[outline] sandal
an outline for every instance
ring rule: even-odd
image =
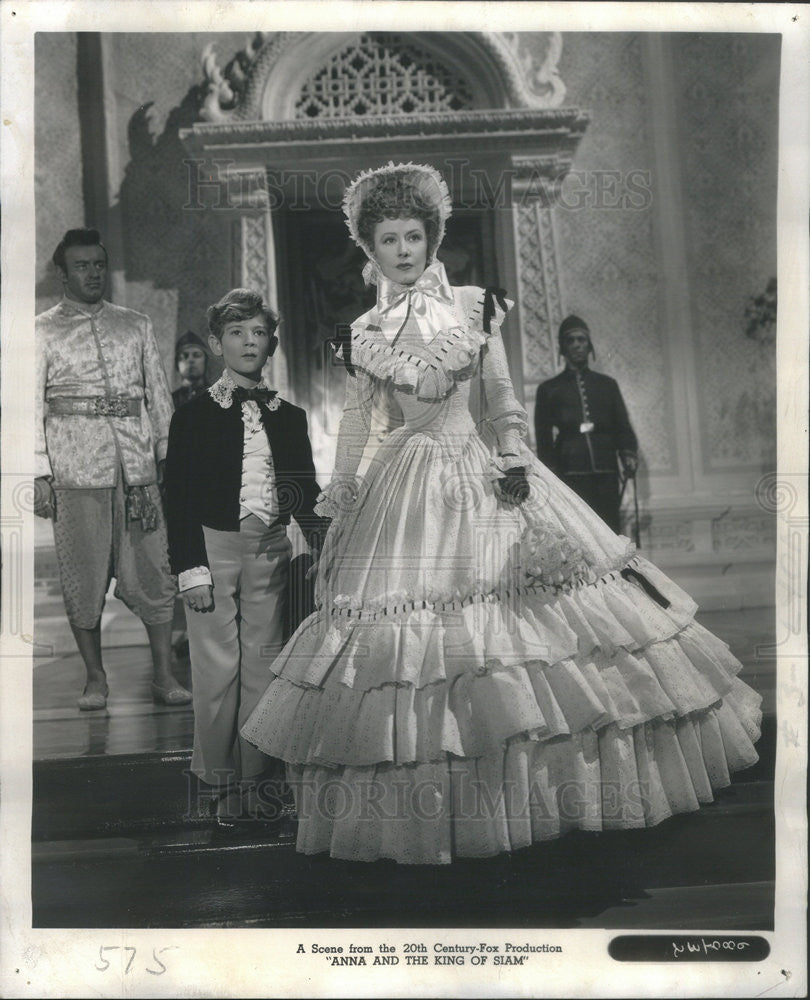
[[[95,681],[87,684],[84,689],[82,695],[78,698],[77,705],[80,711],[94,711],[106,709],[109,690],[105,682],[102,691],[100,682]],[[90,688],[95,688],[98,690],[87,690]]]
[[[170,687],[164,687],[153,682],[150,687],[154,702],[163,704],[169,706],[178,706],[190,704],[192,700],[192,694],[178,683]]]

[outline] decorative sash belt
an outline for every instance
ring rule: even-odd
[[[96,417],[139,417],[141,412],[141,399],[122,396],[95,396],[93,397],[56,397],[48,400],[48,414],[62,416],[78,415]]]

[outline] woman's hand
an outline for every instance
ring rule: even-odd
[[[507,499],[515,503],[522,503],[526,501],[530,494],[530,487],[526,475],[526,471],[524,466],[518,466],[507,470],[504,476],[498,480],[499,487],[502,493]]]
[[[198,612],[207,612],[213,609],[214,604],[213,595],[213,586],[204,584],[189,589],[181,593],[182,597],[187,607]]]

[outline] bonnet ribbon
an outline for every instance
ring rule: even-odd
[[[379,325],[383,335],[390,344],[401,330],[409,314],[415,318],[424,343],[429,344],[440,331],[447,331],[460,325],[453,310],[454,298],[442,262],[436,261],[427,268],[413,285],[402,285],[380,274],[377,279],[377,308]]]

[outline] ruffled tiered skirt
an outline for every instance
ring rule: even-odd
[[[483,857],[546,840],[575,828],[594,831],[645,827],[709,801],[735,771],[756,762],[761,698],[736,677],[741,666],[724,643],[694,621],[695,604],[675,584],[608,529],[578,498],[529,455],[532,502],[517,508],[498,494],[485,447],[476,435],[458,443],[402,429],[389,436],[368,473],[358,501],[338,516],[324,548],[318,587],[320,609],[303,622],[272,667],[274,679],[241,732],[266,753],[285,760],[296,797],[299,851],[355,860],[390,858],[403,863],[447,863],[455,857]],[[547,539],[548,551],[536,553],[538,538]]]

